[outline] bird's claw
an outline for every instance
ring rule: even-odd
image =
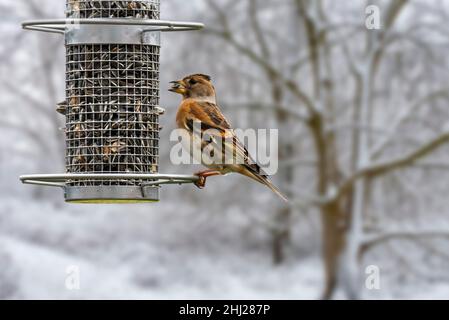
[[[203,189],[205,187],[206,181],[206,177],[201,174],[202,173],[196,173],[198,174],[194,174],[198,177],[198,180],[194,182],[195,186],[196,186],[200,189]]]

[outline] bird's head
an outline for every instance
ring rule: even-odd
[[[191,98],[209,100],[215,100],[215,91],[214,87],[211,82],[211,77],[207,75],[201,74],[194,74],[183,78],[183,80],[171,81],[172,87],[168,90],[180,94],[185,98]]]

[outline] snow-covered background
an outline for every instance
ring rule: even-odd
[[[77,205],[64,203],[61,190],[21,185],[17,177],[22,174],[63,172],[63,118],[54,112],[56,103],[64,99],[64,49],[62,37],[55,35],[21,31],[22,20],[41,18],[63,18],[64,0],[0,0],[0,299],[7,299],[246,299],[317,299],[333,284],[328,281],[334,274],[338,280],[332,290],[334,298],[343,299],[350,297],[388,299],[449,299],[449,171],[447,137],[449,118],[449,54],[448,1],[337,1],[277,0],[220,1],[206,0],[162,0],[162,19],[205,21],[209,28],[205,32],[164,34],[161,61],[161,103],[167,110],[162,120],[161,171],[189,174],[198,168],[170,165],[168,133],[174,128],[174,118],[178,97],[167,92],[168,82],[190,73],[200,72],[212,75],[224,111],[235,127],[279,128],[284,155],[275,182],[293,200],[285,206],[266,189],[238,176],[210,179],[204,191],[191,186],[169,186],[162,189],[160,203],[136,205]],[[388,175],[364,177],[363,185],[354,184],[350,197],[343,193],[338,204],[348,215],[340,221],[325,220],[335,214],[324,204],[356,172],[375,163],[386,163]],[[380,7],[381,29],[373,31],[364,28],[365,7],[372,3]],[[317,109],[324,125],[321,129],[301,118],[308,117],[306,103],[292,88],[304,91]],[[329,154],[322,168],[310,133],[323,132]],[[308,34],[320,34],[318,30],[337,30],[321,39],[317,65]],[[412,160],[392,165],[389,161],[411,153],[426,145],[432,147]],[[344,230],[346,249],[335,248],[329,236],[334,230]],[[367,266],[375,266],[379,271],[379,288],[369,289]],[[232,19],[233,43],[223,32],[227,19]],[[268,41],[268,55],[258,32],[259,27]],[[315,189],[322,177],[326,182],[325,190]],[[369,151],[376,151],[368,162],[361,161]],[[79,289],[69,286],[74,277],[79,281]],[[371,115],[367,121],[357,111]],[[335,261],[329,252],[339,252]],[[348,283],[358,287],[356,295]],[[283,75],[294,83],[282,82]],[[384,49],[378,58],[376,48]]]
[[[21,201],[9,200],[1,210],[1,224],[2,298],[110,298],[152,299],[223,298],[311,298],[317,293],[320,282],[320,270],[316,268],[313,257],[307,257],[300,264],[295,260],[274,269],[262,247],[252,247],[226,237],[225,227],[219,228],[222,223],[216,219],[187,217],[178,206],[163,206],[156,204],[152,206],[102,207],[77,207],[66,205],[60,208],[44,203],[28,205]],[[67,276],[66,267],[79,266],[80,290],[67,290],[65,284]]]

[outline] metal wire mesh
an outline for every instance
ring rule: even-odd
[[[156,19],[160,19],[160,7],[159,0],[143,0],[125,1],[103,0],[67,0],[67,7],[66,9],[67,17],[72,18],[123,18],[130,17],[135,18]]]
[[[66,172],[71,173],[158,173],[159,117],[155,109],[159,104],[159,46],[127,44],[79,44],[66,46]],[[67,0],[67,16],[73,18],[123,17],[136,18],[144,17],[159,18],[159,1],[151,0],[141,1]],[[67,185],[74,186],[140,185],[142,180],[70,180]]]

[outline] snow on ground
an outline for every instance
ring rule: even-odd
[[[127,280],[128,277],[127,270],[119,268],[108,268],[80,258],[48,249],[34,244],[7,237],[0,238],[3,248],[12,259],[18,270],[19,277],[17,278],[20,295],[23,298],[56,299],[68,299],[91,298],[101,297],[113,299],[122,297],[127,294],[131,294],[134,298],[139,294],[141,290]],[[71,266],[75,266],[79,267],[80,273],[80,290],[71,290],[66,288],[66,279],[69,274],[66,269]]]
[[[310,266],[310,262],[292,270],[288,267],[283,267],[273,270],[267,266],[263,267],[258,266],[251,272],[240,272],[221,266],[217,271],[214,259],[204,259],[197,264],[198,270],[194,278],[184,278],[184,281],[174,281],[165,285],[160,285],[156,282],[148,284],[149,288],[136,284],[133,280],[133,266],[128,266],[126,262],[121,265],[104,265],[44,248],[15,239],[2,237],[0,240],[4,249],[11,257],[19,272],[18,280],[20,291],[19,298],[57,299],[173,299],[222,299],[227,298],[240,299],[295,299],[314,298],[313,293],[317,294],[316,283],[307,279],[312,279],[317,276]],[[66,288],[67,266],[78,266],[80,273],[80,290],[70,290]],[[162,278],[171,277],[176,270],[167,270]],[[148,266],[148,273],[153,274],[152,266]],[[179,278],[174,274],[174,280]],[[161,266],[156,266],[156,274],[157,270]]]
[[[276,267],[271,264],[269,243],[257,232],[252,233],[245,225],[244,218],[236,212],[201,212],[178,204],[124,205],[117,206],[52,204],[47,202],[25,201],[3,198],[0,212],[0,298],[39,299],[317,299],[322,287],[322,270],[318,251],[314,254],[291,251],[285,264]],[[381,290],[365,291],[363,297],[375,299],[447,299],[449,295],[449,285],[442,281],[425,282],[412,280],[399,283],[391,280],[397,272],[394,265],[389,267],[377,258],[368,262],[379,263],[382,271]],[[76,266],[79,271],[80,289],[71,290],[66,287],[67,280],[73,278],[73,273],[67,274],[67,267]],[[344,299],[343,293],[337,292],[336,299]]]
[[[308,258],[301,261],[292,260],[279,267],[275,267],[271,264],[269,252],[240,245],[237,238],[233,241],[222,237],[219,231],[214,235],[201,218],[197,221],[188,217],[176,214],[170,217],[170,212],[176,212],[176,208],[165,207],[125,206],[80,206],[64,205],[59,209],[48,203],[36,204],[4,199],[0,214],[0,252],[8,258],[7,268],[11,271],[7,281],[0,276],[0,283],[12,283],[16,289],[5,298],[70,299],[218,299],[301,299],[318,297],[320,286],[321,272],[318,259]],[[67,270],[70,265],[79,267],[80,290],[70,290],[66,288]]]

